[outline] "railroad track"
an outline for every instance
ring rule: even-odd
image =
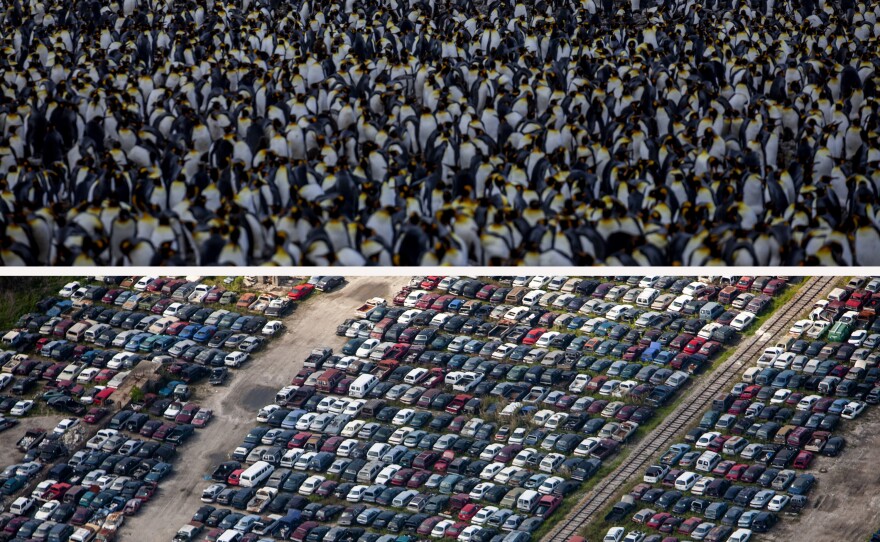
[[[756,361],[762,351],[780,335],[785,333],[796,319],[813,303],[817,295],[829,289],[838,277],[812,277],[800,288],[799,292],[754,334],[737,347],[736,351],[719,367],[702,379],[702,387],[692,389],[674,411],[649,434],[644,436],[624,461],[580,501],[576,503],[566,518],[558,523],[544,538],[544,542],[564,542],[595,518],[596,514],[607,506],[622,488],[629,484],[650,462],[669,446],[684,429],[697,421],[698,417],[720,391],[729,387],[739,376],[743,367]]]

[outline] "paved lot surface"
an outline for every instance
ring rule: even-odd
[[[880,494],[876,491],[880,484],[880,470],[877,466],[877,451],[880,446],[880,432],[876,431],[880,423],[880,409],[872,408],[855,424],[847,424],[848,429],[840,433],[847,439],[847,450],[838,458],[817,457],[815,465],[818,470],[819,485],[811,492],[809,507],[800,517],[786,517],[768,535],[762,535],[761,539],[775,542],[836,540],[843,541],[866,541],[880,525]]]
[[[329,294],[318,294],[284,320],[287,328],[283,336],[272,341],[268,349],[260,353],[247,365],[233,374],[227,384],[221,387],[200,386],[194,400],[214,411],[214,419],[198,436],[179,449],[180,455],[174,463],[175,475],[163,482],[160,491],[138,516],[128,518],[121,534],[121,540],[137,540],[141,542],[166,542],[172,539],[179,527],[187,523],[201,503],[199,499],[202,489],[210,484],[203,479],[214,465],[225,460],[234,447],[239,444],[252,426],[258,409],[273,402],[276,391],[288,383],[301,367],[303,361],[313,347],[324,346],[341,347],[345,339],[335,335],[336,326],[346,318],[352,317],[354,309],[367,298],[379,296],[390,300],[400,288],[408,283],[409,277],[350,277],[344,288]]]

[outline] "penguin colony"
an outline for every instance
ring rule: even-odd
[[[669,0],[660,5],[614,5],[606,0],[498,1],[477,5],[468,0],[120,0],[9,0],[0,7],[0,260],[6,265],[593,265],[818,265],[880,265],[880,207],[874,206],[880,186],[877,97],[880,2],[829,4],[821,0]]]

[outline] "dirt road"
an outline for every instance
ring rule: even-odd
[[[346,318],[353,316],[353,308],[370,297],[379,296],[390,300],[400,287],[408,283],[409,277],[350,277],[344,288],[328,294],[317,294],[285,319],[286,329],[284,335],[274,340],[268,349],[256,355],[252,361],[233,374],[225,386],[212,387],[205,384],[198,387],[194,400],[203,406],[214,409],[214,419],[198,436],[180,449],[180,454],[174,464],[175,474],[162,484],[159,492],[138,516],[128,518],[120,539],[147,542],[166,542],[172,539],[179,527],[187,523],[201,503],[199,499],[202,489],[210,484],[203,479],[217,463],[222,462],[255,424],[255,417],[259,408],[273,402],[276,391],[291,381],[311,349],[321,346],[331,346],[338,351],[345,339],[335,335],[336,326]]]
[[[829,458],[822,456],[817,457],[812,470],[820,482],[810,494],[808,507],[800,516],[786,517],[770,533],[761,536],[762,541],[787,542],[793,540],[816,540],[866,541],[880,526],[880,495],[876,492],[880,484],[880,471],[876,467],[877,450],[880,446],[880,434],[877,430],[880,419],[880,409],[868,408],[863,417],[853,421],[844,421],[845,430],[839,433],[847,439],[847,446],[839,457]]]

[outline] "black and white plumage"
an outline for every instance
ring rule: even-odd
[[[875,210],[880,186],[878,8],[864,1],[841,13],[796,0],[718,0],[707,6],[686,0],[588,1],[401,2],[397,0],[258,0],[202,3],[125,0],[111,3],[20,0],[0,14],[4,53],[0,58],[0,260],[7,265],[144,265],[183,264],[356,265],[424,264],[643,265],[738,263],[752,265],[877,263],[880,216]]]

